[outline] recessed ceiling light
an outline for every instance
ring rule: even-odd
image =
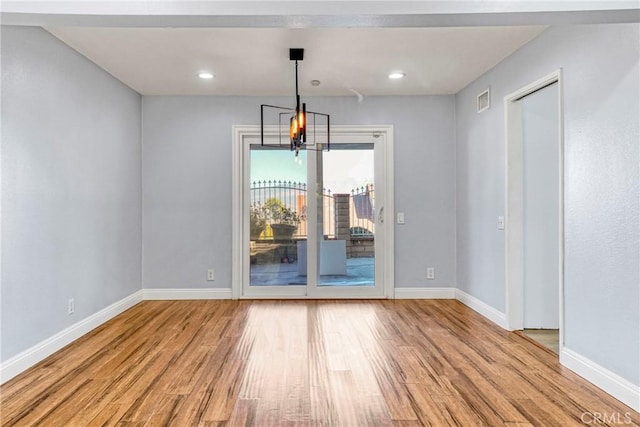
[[[406,73],[400,72],[392,72],[394,73],[390,73],[388,76],[389,79],[400,79],[406,76]]]
[[[208,72],[200,72],[199,74],[198,72],[198,77],[202,79],[210,79],[214,78],[214,75],[212,73]]]

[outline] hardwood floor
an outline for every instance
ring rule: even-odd
[[[517,334],[504,331],[455,300],[408,301],[144,301],[0,387],[1,426],[273,426],[476,426],[529,426],[615,425],[614,420],[629,426],[640,426],[640,415],[558,364],[557,357]],[[607,414],[606,422],[594,423],[595,414]]]

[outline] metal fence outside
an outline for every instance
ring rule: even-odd
[[[307,187],[305,183],[279,180],[253,181],[250,188],[250,202],[252,209],[278,204],[296,215],[299,221],[293,239],[304,239],[307,235]],[[374,210],[375,194],[373,185],[369,184],[352,190],[349,196],[349,229],[351,237],[373,238],[375,231]],[[323,234],[325,239],[335,239],[336,233],[335,198],[330,189],[324,188],[322,193],[323,223]],[[267,218],[266,222],[270,225],[275,222],[272,218]],[[268,233],[262,237],[269,238]]]
[[[294,213],[300,220],[294,233],[293,238],[306,238],[307,234],[307,187],[305,183],[277,180],[266,180],[252,183],[250,189],[250,201],[251,207],[263,207],[274,203],[274,201],[279,201],[283,207]],[[323,189],[323,213],[324,221],[323,228],[326,238],[330,238],[335,237],[335,225],[333,220],[334,202],[331,191],[327,189]],[[270,224],[274,222],[272,219],[267,219],[267,223]]]

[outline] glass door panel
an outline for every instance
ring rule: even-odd
[[[318,162],[318,173],[322,187],[322,207],[319,211],[322,225],[322,233],[319,237],[317,286],[355,287],[373,287],[375,283],[375,217],[374,150],[373,144],[346,144],[333,144],[330,151],[321,152],[322,160]]]
[[[249,262],[250,276],[250,287],[297,286],[306,286],[307,282],[306,262],[307,254],[307,153],[302,150],[297,158],[289,149],[279,149],[257,145],[251,145],[249,154],[249,204],[250,258]]]

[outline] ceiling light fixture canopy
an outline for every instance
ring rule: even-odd
[[[300,149],[307,149],[312,146],[317,149],[322,150],[325,145],[328,152],[330,145],[330,116],[327,114],[314,112],[306,110],[306,103],[301,103],[301,99],[299,94],[298,75],[298,61],[302,61],[304,57],[304,49],[298,48],[291,48],[289,51],[289,59],[295,62],[295,91],[296,101],[295,108],[283,107],[265,104],[261,104],[261,145],[266,145],[264,141],[265,127],[265,109],[275,109],[285,111],[278,114],[279,129],[282,129],[282,123],[284,115],[289,117],[289,142],[291,151],[294,151],[297,158]],[[316,130],[316,120],[318,117],[326,119],[326,144],[318,145],[315,140]],[[314,138],[313,144],[307,144],[307,139],[308,115],[312,118],[312,127]],[[280,131],[280,141],[283,139]]]

